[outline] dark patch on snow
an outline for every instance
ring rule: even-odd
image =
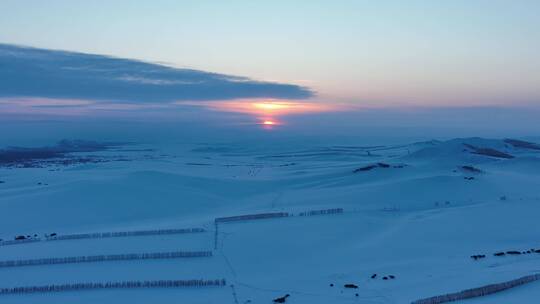
[[[207,163],[186,163],[186,165],[197,166],[211,166],[211,164]]]
[[[513,139],[505,139],[504,142],[513,146],[517,148],[523,148],[527,149],[540,150],[540,145],[533,143],[525,141]]]
[[[481,254],[479,255],[472,255],[471,258],[475,260],[482,259],[486,257],[485,255]]]
[[[500,251],[493,253],[493,256],[498,257],[502,257],[510,255],[516,256],[517,255],[524,255],[536,253],[540,253],[540,249],[530,248],[527,249],[517,250]],[[486,255],[482,254],[474,254],[476,255],[471,255],[470,258],[476,261],[477,260],[486,258]]]
[[[473,151],[470,153],[486,156],[498,158],[510,159],[514,158],[514,156],[504,152],[502,152],[492,148],[477,147],[466,143],[463,143],[463,145]]]
[[[145,149],[118,149],[115,151],[124,152],[155,152],[156,150],[157,149],[147,148]],[[165,156],[167,155],[163,155],[161,156]]]
[[[288,294],[284,295],[286,296],[279,297],[273,300],[274,303],[285,303],[287,298],[291,296]]]
[[[361,150],[376,149],[385,148],[387,147],[383,145],[369,146],[345,146],[337,145],[331,147],[336,149],[353,150]]]
[[[462,170],[474,173],[483,173],[483,171],[482,170],[477,168],[473,166],[467,165],[463,165],[465,166],[461,166],[461,168]]]
[[[354,170],[353,173],[361,172],[362,171],[369,171],[377,167],[376,165],[369,165],[367,166],[361,167]]]
[[[391,166],[390,164],[379,162],[380,163],[373,164],[358,168],[353,171],[353,173],[356,173],[364,171],[369,171],[376,168],[391,168],[389,167],[398,168],[402,168],[406,165],[397,165]]]

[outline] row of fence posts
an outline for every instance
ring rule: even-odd
[[[149,230],[130,231],[110,232],[82,233],[84,234],[70,234],[50,236],[43,238],[39,238],[35,237],[19,240],[11,240],[1,241],[0,246],[9,245],[20,244],[44,241],[72,240],[79,239],[111,238],[116,237],[148,236],[153,235],[183,234],[188,233],[201,233],[207,231],[202,228],[184,228],[182,229],[171,229]]]
[[[295,215],[285,212],[274,212],[272,213],[267,213],[251,214],[234,216],[226,217],[215,218],[214,222],[219,223],[239,221],[256,220],[260,219],[277,218],[293,216]],[[338,214],[344,212],[343,208],[331,208],[333,209],[312,210],[298,213],[298,216],[310,216],[319,215]]]
[[[343,208],[335,208],[331,209],[316,210],[301,212],[297,215],[300,216],[310,216],[323,215],[336,214],[340,214],[344,212]]]
[[[266,213],[250,214],[234,216],[227,217],[223,217],[215,218],[214,223],[214,249],[217,250],[218,246],[218,231],[219,223],[225,223],[243,221],[255,220],[275,218],[280,218],[293,216],[295,215],[290,213],[284,212],[275,212],[271,213]],[[298,213],[298,216],[312,216],[319,215],[340,214],[344,212],[343,208],[334,208],[332,209],[312,210]]]
[[[117,232],[89,233],[87,234],[79,234],[61,235],[53,237],[46,238],[46,240],[52,241],[57,240],[82,239],[91,238],[100,238],[123,237],[138,236],[161,235],[175,234],[196,233],[206,232],[203,228],[186,228],[184,229],[172,229],[150,230],[133,231]]]
[[[214,227],[215,231],[214,236],[214,250],[217,250],[218,246],[218,233],[219,235],[218,227],[218,223],[216,222],[214,222]]]
[[[213,221],[216,223],[228,222],[241,221],[251,220],[264,219],[273,218],[288,217],[290,213],[282,212],[276,212],[274,213],[266,213],[252,214],[235,216],[227,217],[223,217],[217,218]]]
[[[43,241],[39,238],[25,238],[27,239],[15,240],[10,240],[0,241],[0,246],[14,245],[19,244],[23,244],[37,242]]]
[[[63,264],[74,263],[79,263],[96,262],[107,261],[130,260],[164,259],[183,258],[206,257],[212,257],[212,251],[176,251],[174,252],[141,253],[103,255],[87,256],[64,257],[56,258],[46,258],[36,259],[18,260],[0,261],[0,268],[5,267],[33,266],[38,265]]]
[[[538,280],[540,280],[540,274],[533,274],[516,279],[500,283],[492,284],[476,288],[469,289],[458,292],[441,295],[428,298],[422,299],[412,302],[412,304],[437,304],[466,299],[483,296],[495,293],[528,283]]]
[[[173,280],[139,281],[104,282],[58,284],[39,286],[31,286],[7,288],[0,288],[0,295],[34,293],[58,292],[80,290],[103,289],[140,288],[187,287],[226,286],[226,279],[212,280],[199,280]],[[130,260],[163,259],[204,257],[210,257],[213,255],[212,251],[175,251],[173,252],[139,253],[83,256],[18,260],[0,261],[0,268],[7,267],[29,266],[55,264],[82,263],[107,261]],[[104,238],[158,235],[194,233],[201,233],[207,231],[202,228],[186,228],[182,229],[171,229],[149,230],[72,234],[49,236],[42,239],[37,237],[17,240],[0,241],[0,246],[7,245],[30,243],[44,241],[51,241]]]
[[[227,285],[225,279],[218,279],[210,280],[196,279],[194,280],[167,280],[145,281],[132,281],[110,282],[76,283],[51,285],[18,287],[8,288],[0,288],[0,295],[32,293],[40,293],[57,292],[81,290],[104,289],[116,289],[139,288],[167,288],[190,287],[218,287]]]

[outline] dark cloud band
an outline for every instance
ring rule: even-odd
[[[257,81],[249,78],[212,73],[190,69],[180,69],[134,60],[71,52],[23,47],[5,44],[0,44],[0,97],[28,97],[69,98],[112,101],[155,103],[156,102],[210,100],[221,100],[241,98],[272,98],[299,99],[311,97],[313,93],[307,88],[295,85]]]

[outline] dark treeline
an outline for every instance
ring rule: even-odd
[[[0,288],[0,295],[33,293],[38,293],[57,292],[83,290],[102,289],[115,289],[138,288],[167,288],[190,287],[202,287],[225,286],[226,282],[225,279],[204,280],[200,279],[194,280],[168,280],[146,281],[133,281],[111,282],[76,283],[55,285],[33,286],[6,288]]]
[[[483,296],[495,293],[528,283],[538,280],[540,280],[540,274],[535,274],[522,277],[517,279],[504,282],[500,283],[492,284],[476,288],[469,289],[458,292],[422,299],[412,302],[412,304],[436,304],[449,302],[466,299]]]
[[[98,262],[107,261],[130,260],[163,259],[183,258],[204,257],[212,257],[212,251],[177,251],[175,252],[142,253],[122,254],[86,256],[65,257],[55,258],[44,258],[38,259],[16,260],[0,261],[0,267],[11,267],[30,266],[43,265],[60,264],[79,263]]]
[[[0,166],[5,165],[15,165],[31,161],[58,158],[64,158],[68,154],[76,152],[95,152],[109,150],[110,148],[117,147],[124,145],[126,143],[112,143],[78,140],[62,140],[55,145],[43,147],[9,147],[4,149],[0,149]]]

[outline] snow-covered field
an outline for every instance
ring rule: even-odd
[[[0,261],[11,260],[108,254],[183,251],[213,251],[213,257],[101,262],[0,268],[0,288],[68,283],[140,280],[226,279],[227,287],[100,290],[8,295],[0,295],[0,303],[272,303],[272,299],[288,294],[287,303],[409,303],[418,299],[508,280],[540,272],[540,253],[525,253],[540,248],[540,147],[519,142],[497,139],[469,138],[391,146],[314,146],[269,147],[234,144],[181,144],[153,147],[140,145],[131,152],[105,151],[91,153],[104,156],[120,154],[132,160],[69,165],[53,165],[40,168],[0,168],[0,239],[9,240],[18,235],[60,234],[181,228],[205,228],[203,233],[50,241],[0,246]],[[465,301],[472,303],[535,303],[540,295],[540,281],[497,294]],[[288,212],[289,217],[225,223],[219,223],[216,242],[214,218],[267,212]],[[298,217],[300,212],[343,207],[343,213]],[[526,252],[518,255],[492,256],[497,252],[512,250]],[[485,258],[473,260],[470,255],[485,254]],[[344,284],[356,284],[358,289],[343,288]]]

